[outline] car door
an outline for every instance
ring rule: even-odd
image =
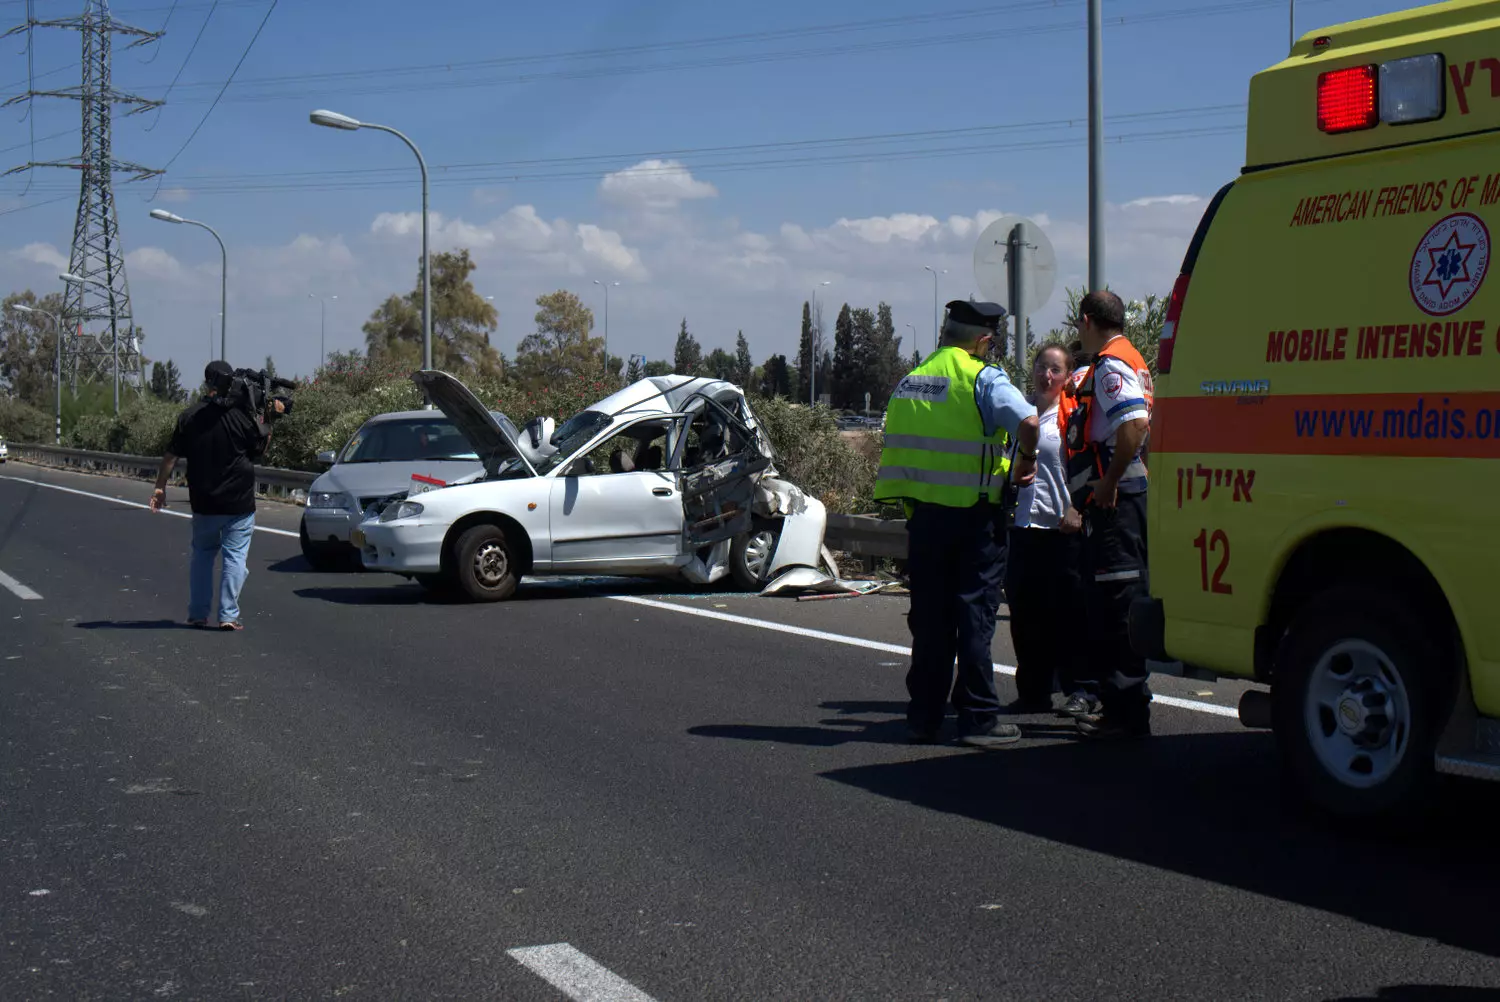
[[[574,458],[555,476],[550,496],[553,569],[602,573],[647,573],[674,567],[681,550],[683,511],[675,472],[665,463],[658,469],[582,473],[582,458]],[[580,452],[585,455],[601,443],[594,442]],[[668,422],[675,431],[680,422]]]
[[[759,476],[772,465],[760,432],[752,429],[735,414],[711,398],[700,397],[703,406],[694,418],[689,434],[683,436],[676,454],[685,458],[680,477],[686,548],[692,550],[748,532],[752,524],[752,505]],[[697,452],[697,459],[686,458]]]

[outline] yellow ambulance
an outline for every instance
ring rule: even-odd
[[[1301,38],[1288,58],[1251,79],[1245,169],[1211,200],[1186,254],[1161,338],[1152,433],[1148,534],[1151,594],[1131,609],[1132,642],[1145,655],[1205,673],[1266,681],[1240,704],[1245,724],[1273,727],[1288,777],[1309,800],[1342,817],[1408,816],[1425,801],[1439,772],[1500,780],[1500,276],[1488,276],[1500,230],[1500,0],[1458,0],[1326,28]]]

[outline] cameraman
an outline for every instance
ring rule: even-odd
[[[223,360],[210,361],[204,372],[207,395],[182,413],[160,468],[150,505],[153,512],[167,508],[165,485],[179,457],[186,458],[192,520],[192,546],[188,624],[202,628],[208,625],[216,553],[222,553],[223,563],[219,602],[218,629],[236,631],[243,629],[237,600],[248,573],[246,561],[253,533],[256,504],[254,462],[263,455],[271,437],[268,422],[286,410],[283,401],[270,402],[262,421],[232,393],[235,371]]]

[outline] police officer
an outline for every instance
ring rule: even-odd
[[[936,742],[949,696],[957,715],[960,743],[986,749],[1020,740],[1019,728],[999,721],[1000,707],[994,684],[991,648],[1001,591],[1003,527],[998,510],[1011,463],[1007,456],[1011,434],[1016,437],[1015,481],[1029,485],[1035,474],[1038,426],[1035,410],[1000,368],[983,362],[1006,311],[999,304],[950,301],[938,349],[898,383],[888,405],[885,437],[875,498],[904,503],[908,520],[911,604],[908,621],[913,636],[911,665],[907,675],[909,741],[922,744]]]
[[[1083,689],[1062,710],[1075,718],[1080,732],[1091,738],[1143,737],[1150,734],[1150,696],[1145,662],[1129,643],[1127,616],[1133,599],[1148,593],[1146,526],[1147,472],[1145,457],[1154,392],[1149,367],[1124,334],[1125,306],[1117,294],[1101,289],[1082,298],[1075,326],[1092,364],[1071,393],[1065,392],[1059,411],[1068,459],[1069,484],[1074,506],[1084,513],[1083,561],[1084,617],[1088,629],[1081,673]]]

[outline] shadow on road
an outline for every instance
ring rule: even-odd
[[[1374,995],[1331,997],[1325,1002],[1495,1002],[1500,999],[1500,991],[1487,988],[1429,985],[1399,985],[1380,988]]]
[[[710,589],[695,591],[679,582],[648,578],[559,576],[524,578],[511,598],[500,604],[507,605],[521,602],[604,597],[614,595],[625,595],[656,598],[689,597],[708,598],[717,593]],[[429,591],[392,575],[371,574],[357,585],[294,589],[296,596],[345,605],[467,604],[440,591]],[[269,569],[284,572],[313,573],[300,556],[281,561]]]
[[[1024,742],[995,752],[935,755],[913,748],[911,758],[820,772],[823,777],[876,795],[1337,914],[1371,925],[1500,957],[1500,927],[1489,919],[1500,892],[1500,870],[1492,865],[1500,799],[1486,783],[1446,782],[1434,822],[1424,834],[1398,838],[1333,828],[1282,796],[1272,737],[1266,732],[1241,731],[1167,735],[1103,747],[1081,742]],[[898,742],[904,739],[904,703],[822,703],[819,708],[839,712],[823,726],[717,725],[693,727],[688,733],[701,736],[828,747],[854,742]],[[1460,988],[1392,987],[1378,999],[1436,998],[1464,1001],[1485,997]],[[1020,718],[1023,733],[1046,740],[1073,729],[1062,722]]]
[[[200,630],[204,628],[191,626],[185,622],[168,619],[151,620],[101,621],[79,622],[74,624],[76,629],[99,630]]]

